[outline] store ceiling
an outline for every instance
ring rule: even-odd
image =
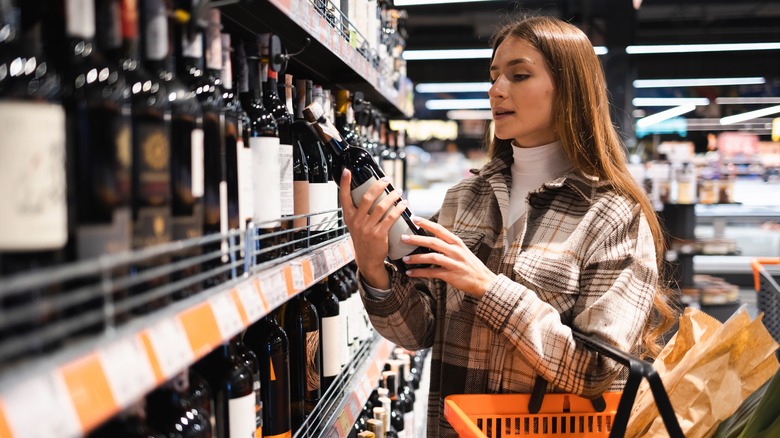
[[[623,47],[627,45],[780,42],[780,0],[755,1],[745,0],[643,0],[638,10],[634,10],[631,0],[527,0],[522,2],[488,1],[420,6],[399,6],[409,12],[407,50],[471,48],[488,48],[490,36],[500,24],[519,11],[530,11],[562,18],[581,27],[591,39],[594,46]],[[650,55],[630,55],[616,63],[611,58],[617,51],[610,48],[610,53],[601,57],[613,85],[616,77],[629,78],[629,85],[633,79],[741,77],[752,76],[767,77],[767,83],[761,86],[729,88],[725,87],[677,91],[675,95],[718,97],[722,95],[736,96],[745,94],[777,97],[780,86],[780,50],[722,52]],[[416,84],[435,82],[485,82],[488,78],[488,59],[466,60],[407,61],[408,77]],[[461,97],[457,95],[436,95],[417,93],[415,99],[415,116],[421,118],[440,118],[446,113],[425,109],[425,101],[430,98]],[[632,113],[631,96],[647,95],[643,90],[609,90],[628,103],[624,108]],[[648,115],[657,109],[646,109]]]

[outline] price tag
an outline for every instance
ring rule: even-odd
[[[237,286],[236,290],[250,324],[258,320],[266,313],[266,309],[261,298],[260,294],[253,284],[253,281],[246,281]]]
[[[352,260],[354,257],[354,255],[351,238],[345,243],[344,247],[347,258],[347,259]]]
[[[301,262],[292,262],[290,266],[291,268],[293,289],[297,292],[306,289],[306,284],[304,278],[303,270]]]
[[[332,272],[336,270],[340,266],[334,252],[334,247],[332,246],[325,249],[324,253],[326,260],[328,268],[328,272]]]
[[[82,436],[84,432],[81,428],[78,417],[61,375],[56,371],[53,375],[43,375],[24,382],[4,394],[5,412],[9,427],[14,437],[35,438]]]
[[[268,306],[271,309],[275,308],[284,303],[288,299],[286,283],[282,270],[276,270],[269,273],[260,278],[261,288],[264,292]]]
[[[164,377],[169,378],[175,375],[194,361],[194,355],[184,328],[178,318],[173,318],[164,320],[150,328],[147,332],[154,353]]]
[[[218,327],[223,339],[226,340],[241,332],[245,327],[235,302],[228,293],[221,293],[209,299],[209,303],[213,312]]]
[[[323,276],[327,275],[328,271],[327,259],[324,254],[324,250],[316,253],[311,257],[313,277],[316,279],[322,278]]]
[[[119,406],[126,406],[141,398],[147,391],[155,386],[156,380],[146,351],[139,338],[135,337],[115,342],[98,352],[98,358],[103,369],[114,399]]]

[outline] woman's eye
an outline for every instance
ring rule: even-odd
[[[489,82],[491,85],[495,83],[497,80],[497,78],[490,78]]]
[[[521,81],[526,79],[530,76],[529,75],[523,74],[517,74],[512,76],[515,81]]]

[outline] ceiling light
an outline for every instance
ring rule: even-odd
[[[440,93],[463,92],[487,92],[491,85],[489,82],[462,82],[458,83],[420,83],[415,86],[415,91],[418,93]]]
[[[658,45],[626,46],[626,53],[631,54],[657,54],[680,53],[715,52],[738,51],[775,50],[780,50],[780,42],[769,42],[765,43],[742,43],[720,44],[690,44],[668,45]]]
[[[720,123],[723,125],[727,125],[745,121],[760,117],[766,116],[778,113],[780,113],[780,105],[775,106],[762,109],[725,117],[720,119]]]
[[[686,104],[680,106],[659,112],[641,119],[637,121],[637,127],[644,128],[651,125],[695,110],[697,105],[690,104]]]
[[[489,59],[492,55],[492,49],[488,48],[484,49],[439,49],[417,50],[405,50],[403,53],[403,58],[408,61],[421,60],[467,59]],[[605,46],[595,46],[594,50],[597,55],[603,55],[609,52]]]
[[[452,110],[447,112],[447,119],[454,120],[487,120],[492,119],[492,112],[489,110]]]
[[[743,85],[764,84],[767,80],[762,77],[736,77],[732,78],[701,78],[679,79],[645,79],[632,81],[635,88],[652,88],[675,87],[713,86],[738,85]]]
[[[430,110],[444,110],[467,109],[490,109],[490,104],[489,99],[432,99],[425,102],[425,107]]]
[[[719,97],[714,101],[718,104],[780,104],[780,97]]]
[[[431,5],[443,4],[458,3],[468,3],[475,2],[492,1],[490,0],[395,0],[394,5],[398,7],[399,6],[408,6]]]
[[[686,104],[701,105],[707,105],[711,102],[706,98],[635,98],[631,101],[635,107],[660,106],[677,106]]]

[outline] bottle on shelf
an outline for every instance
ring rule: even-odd
[[[153,429],[147,422],[147,412],[145,400],[143,399],[126,408],[109,420],[99,426],[87,435],[90,438],[162,438],[167,436]]]
[[[189,390],[189,399],[193,408],[197,409],[205,415],[208,420],[213,434],[216,429],[216,423],[213,393],[209,384],[204,377],[193,368],[193,367],[188,368]]]
[[[293,429],[298,429],[308,415],[312,412],[319,401],[321,394],[321,361],[320,330],[317,311],[313,304],[301,292],[283,306],[281,323],[288,336],[290,345],[291,405],[291,418]]]
[[[323,110],[316,104],[312,104],[305,109],[306,118],[315,128],[323,141],[327,143],[336,159],[336,174],[341,175],[341,169],[347,168],[352,172],[351,195],[354,204],[358,205],[362,196],[372,184],[385,176],[381,168],[375,163],[366,150],[358,147],[351,146],[344,141],[336,128],[328,120],[323,117]],[[413,254],[428,252],[426,248],[406,244],[401,241],[401,235],[407,234],[427,235],[424,230],[413,223],[411,212],[407,207],[389,231],[389,258],[395,263],[405,267],[401,259],[405,256]],[[389,194],[393,189],[392,185],[388,185],[383,196]]]
[[[387,391],[387,397],[390,402],[390,419],[391,425],[399,437],[403,438],[406,437],[406,419],[405,415],[406,405],[406,400],[402,401],[398,396],[398,371],[384,371],[382,374],[383,386]]]
[[[340,368],[345,369],[351,360],[352,336],[351,331],[355,331],[350,326],[350,316],[351,310],[349,307],[350,302],[349,299],[349,285],[344,281],[342,269],[335,272],[328,277],[328,289],[334,293],[337,297],[339,310],[338,319],[340,334],[340,339],[338,347],[339,351]]]
[[[175,37],[184,33],[189,23],[187,19],[172,20],[182,15],[174,14],[163,0],[143,0],[141,7],[145,34],[144,44],[147,57],[143,67],[163,82],[170,98],[170,180],[171,202],[171,231],[174,242],[201,236],[203,227],[202,197],[203,193],[203,139],[201,106],[194,91],[180,79],[176,66],[183,51],[183,40]],[[201,283],[191,279],[200,273],[200,265],[189,262],[188,266],[171,274],[171,281],[184,281],[187,285],[177,289],[173,295],[173,299],[181,299],[196,293],[201,289]],[[175,253],[171,262],[177,262],[200,255],[200,248],[195,247]]]
[[[253,383],[253,388],[255,395],[255,436],[259,438],[263,437],[263,411],[264,407],[261,395],[262,393],[261,388],[260,367],[258,358],[254,351],[246,346],[243,341],[241,335],[237,335],[230,339],[230,347],[233,352],[247,368],[251,370]]]
[[[368,420],[367,421],[368,430],[374,433],[376,437],[383,438],[387,438],[387,429],[386,422],[387,424],[386,412],[383,407],[374,407],[373,410],[373,418]]]
[[[321,243],[327,239],[322,223],[325,219],[323,214],[315,214],[327,210],[328,206],[327,200],[329,175],[327,161],[322,144],[317,135],[304,117],[303,111],[307,104],[312,101],[312,81],[301,79],[296,81],[297,98],[293,126],[296,140],[305,153],[309,174],[308,196],[309,202],[308,211],[310,215],[308,220],[310,244]]]
[[[249,140],[252,160],[251,162],[254,199],[253,218],[259,237],[256,247],[258,251],[258,261],[263,262],[279,256],[278,248],[279,238],[272,235],[280,231],[281,203],[280,185],[281,181],[280,156],[280,143],[278,126],[273,116],[263,104],[262,74],[265,67],[261,62],[261,45],[260,36],[256,39],[246,41],[244,47],[247,56],[248,72],[247,91],[241,95],[249,117]]]
[[[244,362],[232,349],[230,343],[224,343],[195,364],[196,371],[208,381],[213,393],[216,426],[214,435],[218,437],[243,438],[255,436],[256,428],[256,395],[254,389],[254,380],[252,370],[246,366]]]
[[[290,141],[293,149],[293,186],[294,214],[297,218],[293,220],[292,226],[294,231],[292,235],[295,249],[303,249],[309,246],[308,236],[307,219],[306,217],[309,213],[309,169],[307,159],[303,147],[297,137],[293,119],[291,116],[288,129]],[[293,114],[293,76],[285,73],[285,105],[289,114]],[[280,132],[285,131],[283,126]]]
[[[322,350],[321,392],[324,394],[335,380],[341,370],[341,344],[344,343],[341,329],[339,300],[330,288],[328,276],[311,287],[307,296],[317,309],[320,327],[320,343]]]
[[[279,140],[280,180],[279,184],[280,204],[280,217],[292,216],[294,212],[294,153],[291,138],[291,131],[292,117],[285,104],[281,100],[278,94],[278,74],[271,60],[271,40],[278,40],[278,36],[271,34],[262,34],[260,38],[262,66],[261,76],[263,80],[262,86],[263,90],[262,96],[264,105],[272,115],[277,124]],[[290,238],[289,231],[280,235],[279,243],[281,246],[278,254],[282,256],[290,253],[289,242]],[[291,227],[289,221],[282,221],[281,228],[288,231]]]
[[[275,314],[271,312],[262,319],[248,328],[243,337],[245,344],[255,352],[258,358],[260,365],[261,395],[263,406],[263,433],[266,438],[290,438],[292,434],[290,399],[290,359],[289,342],[286,334],[276,320]]]
[[[151,427],[168,437],[175,438],[209,438],[213,436],[212,426],[209,418],[209,414],[194,406],[190,398],[189,372],[185,370],[177,375],[170,381],[154,390],[146,399],[148,422]]]

